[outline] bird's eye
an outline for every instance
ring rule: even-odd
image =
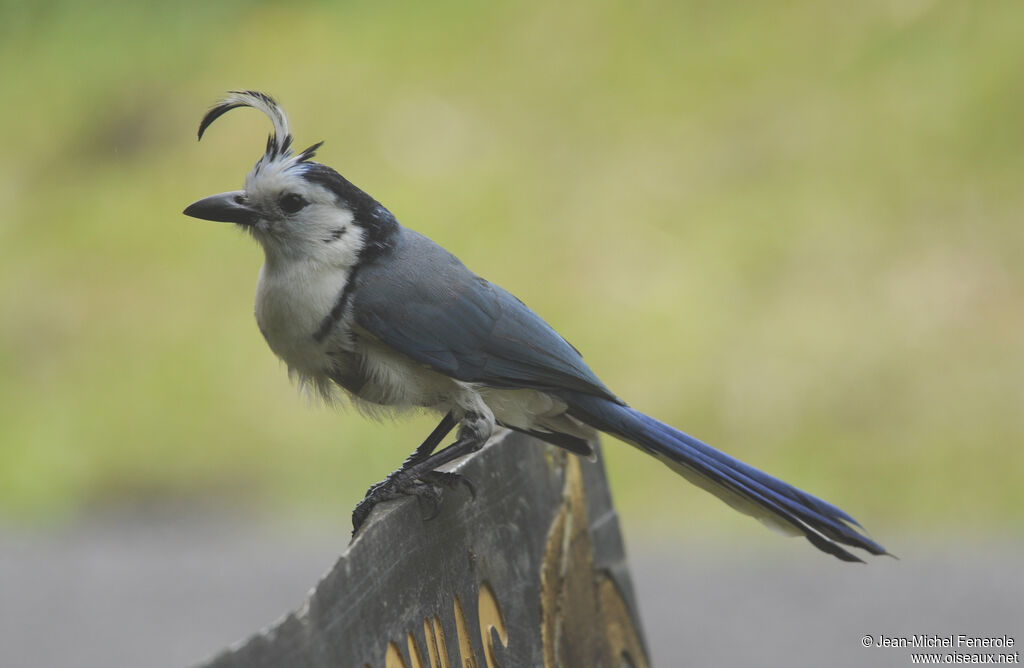
[[[286,213],[291,214],[298,212],[308,204],[306,200],[301,196],[295,193],[287,193],[280,198],[279,203],[280,208]]]

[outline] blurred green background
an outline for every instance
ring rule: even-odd
[[[299,146],[327,140],[318,156],[384,203],[402,221],[457,253],[469,267],[516,293],[579,347],[598,374],[628,402],[849,510],[898,554],[898,536],[1020,535],[1024,516],[1024,226],[1024,5],[1009,0],[971,3],[922,0],[846,2],[292,2],[0,2],[0,211],[0,519],[15,524],[55,523],[112,507],[221,506],[291,519],[345,517],[368,485],[392,470],[433,425],[429,416],[380,425],[351,411],[333,412],[300,397],[254,327],[252,297],[262,251],[228,226],[185,218],[180,210],[199,197],[237,187],[262,150],[270,124],[256,111],[235,111],[196,143],[199,117],[228,89],[253,88],[273,93],[288,111]],[[606,443],[614,496],[631,527],[677,533],[750,531],[750,522],[621,443]]]

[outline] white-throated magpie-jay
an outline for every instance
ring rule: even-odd
[[[271,97],[252,90],[232,92],[201,119],[199,138],[213,121],[235,107],[253,107],[267,114],[274,125],[264,153],[246,177],[243,190],[214,195],[191,204],[183,213],[197,218],[235,223],[257,239],[266,254],[256,290],[255,313],[259,328],[274,353],[287,364],[289,372],[329,401],[341,389],[359,405],[427,409],[443,415],[441,422],[398,471],[371,489],[352,517],[357,530],[375,503],[404,494],[424,495],[438,503],[440,487],[460,479],[437,468],[484,445],[497,425],[521,431],[578,454],[591,456],[597,432],[610,433],[656,457],[689,480],[739,510],[791,535],[803,535],[816,547],[845,561],[861,561],[844,544],[881,556],[886,550],[857,529],[861,526],[841,509],[760,471],[628,406],[611,392],[585,364],[579,352],[512,294],[469,271],[458,259],[426,237],[400,225],[389,211],[330,167],[311,160],[320,143],[295,154],[286,115]],[[455,443],[435,453],[438,443],[458,425]]]

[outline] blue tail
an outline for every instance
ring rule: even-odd
[[[563,395],[570,405],[571,414],[597,429],[616,436],[654,455],[690,481],[720,498],[738,510],[753,516],[772,527],[793,535],[802,535],[818,549],[845,561],[863,562],[840,545],[860,548],[874,555],[888,555],[885,549],[854,528],[861,528],[859,523],[839,508],[760,471],[686,434],[629,407],[603,398],[574,392]]]

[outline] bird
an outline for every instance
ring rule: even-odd
[[[805,537],[814,547],[845,562],[865,561],[846,548],[856,548],[872,555],[887,555],[854,518],[836,506],[755,468],[667,424],[636,410],[611,391],[585,363],[579,351],[513,294],[472,272],[454,255],[424,235],[402,225],[388,209],[329,166],[313,160],[323,141],[296,152],[286,113],[270,95],[254,90],[231,91],[204,114],[198,129],[199,140],[212,123],[230,110],[246,107],[262,111],[273,124],[264,151],[245,178],[243,189],[201,198],[183,210],[188,217],[235,224],[258,242],[265,254],[255,293],[255,318],[263,337],[297,383],[330,403],[346,397],[358,408],[387,415],[412,408],[441,415],[440,423],[392,474],[369,489],[352,514],[355,533],[379,502],[410,495],[438,504],[445,490],[463,484],[474,492],[472,482],[438,468],[479,449],[501,428],[522,432],[581,456],[593,458],[598,433],[609,434],[657,458],[682,477],[740,511],[785,534]],[[438,451],[438,446],[454,428],[455,441]]]

